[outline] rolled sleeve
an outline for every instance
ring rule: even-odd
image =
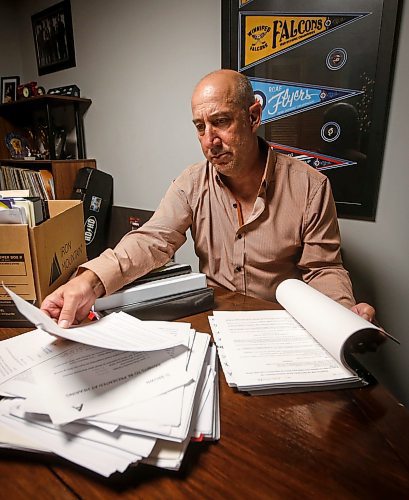
[[[324,177],[312,193],[304,218],[302,254],[298,264],[304,281],[323,293],[347,307],[352,307],[355,303],[349,273],[343,268],[340,245],[340,235],[335,204],[328,179]]]
[[[80,269],[90,269],[98,276],[105,288],[107,296],[127,284],[170,261],[175,252],[186,240],[186,232],[192,222],[192,212],[184,188],[176,181],[171,185],[151,219],[140,228],[125,235],[114,249],[107,249],[98,257],[82,265]]]

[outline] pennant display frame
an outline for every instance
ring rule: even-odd
[[[253,82],[271,82],[271,86],[280,83],[288,86],[287,93],[298,88],[305,93],[309,89],[326,88],[341,92],[336,98],[298,106],[291,110],[264,117],[258,134],[269,142],[284,145],[289,150],[304,152],[306,158],[313,156],[341,161],[347,168],[331,167],[319,169],[330,179],[339,217],[367,220],[375,220],[386,135],[401,6],[400,0],[360,0],[359,5],[353,0],[309,0],[307,7],[302,0],[294,0],[290,3],[279,0],[222,0],[222,67],[240,71],[249,78],[261,103],[274,95],[256,88]]]

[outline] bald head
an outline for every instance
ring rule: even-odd
[[[229,102],[247,111],[248,109],[255,101],[254,93],[250,82],[247,77],[236,71],[228,69],[224,69],[214,71],[208,74],[201,79],[196,86],[193,92],[192,101],[199,95],[205,95],[211,93],[216,89],[220,94],[224,94],[225,99]]]

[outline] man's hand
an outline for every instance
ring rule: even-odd
[[[52,318],[57,319],[59,327],[68,328],[73,324],[77,324],[87,317],[96,299],[105,293],[104,286],[96,274],[89,270],[85,270],[84,272],[60,287],[44,299],[41,305],[41,309]]]
[[[375,313],[375,309],[370,305],[366,303],[359,303],[352,307],[351,310],[363,318],[370,322],[374,321]]]
[[[367,330],[365,331],[364,336],[360,337],[354,338],[354,343],[350,347],[351,352],[353,352],[361,354],[367,352],[375,352],[379,346],[383,344],[387,337],[382,332],[382,328],[378,327],[381,330],[372,330],[369,335]],[[375,318],[375,309],[370,305],[366,303],[359,303],[352,307],[351,310],[368,321],[373,322]]]

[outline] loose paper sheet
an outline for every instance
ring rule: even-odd
[[[146,328],[143,321],[122,312],[109,315],[96,322],[83,326],[67,329],[60,328],[52,319],[39,309],[23,299],[3,285],[6,291],[15,303],[19,311],[38,328],[53,335],[84,344],[110,349],[129,351],[151,351],[169,348],[182,344],[186,341],[186,337],[183,333],[170,336],[166,332],[160,331],[152,327]]]
[[[294,279],[287,279],[277,287],[276,296],[279,303],[323,346],[339,363],[344,364],[343,348],[345,343],[351,335],[362,330],[379,331],[379,328],[345,307],[316,290],[302,281]]]

